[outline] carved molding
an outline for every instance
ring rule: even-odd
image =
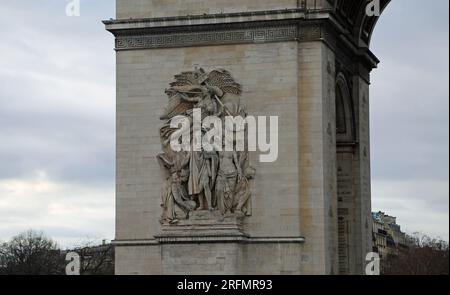
[[[244,29],[232,30],[213,30],[193,32],[187,32],[167,34],[160,34],[154,35],[150,34],[117,36],[116,41],[116,50],[148,49],[163,48],[197,46],[234,44],[257,43],[292,41],[297,40],[299,36],[297,26],[277,26],[275,27],[265,27]]]
[[[266,237],[236,236],[212,236],[200,238],[201,237],[195,237],[192,239],[185,237],[171,237],[159,236],[152,240],[116,240],[112,242],[113,245],[118,247],[123,246],[132,246],[136,247],[143,246],[157,246],[162,244],[185,243],[214,243],[229,242],[243,244],[257,244],[261,243],[268,244],[303,244],[307,240],[303,237]]]
[[[305,242],[305,238],[301,237],[259,237],[237,236],[230,236],[228,237],[224,236],[196,237],[165,237],[161,236],[156,238],[160,244],[164,244],[183,243],[199,243],[197,242],[206,243],[214,243],[231,242],[247,244],[257,244],[261,243],[266,244],[302,244]]]
[[[164,244],[185,243],[213,243],[234,242],[242,242],[246,241],[246,237],[244,235],[238,236],[240,235],[232,236],[224,236],[218,235],[216,236],[160,236],[155,237],[160,244]]]
[[[149,28],[173,27],[178,26],[192,26],[218,24],[233,23],[244,23],[262,21],[276,21],[292,19],[304,19],[307,12],[303,9],[285,9],[283,10],[255,11],[248,12],[228,13],[197,15],[178,16],[136,19],[128,19],[108,20],[104,22],[108,30],[129,29],[135,29],[144,27]],[[327,12],[322,10],[316,10],[313,14],[325,16],[329,16]],[[312,11],[308,11],[308,14],[312,14]]]
[[[148,28],[113,31],[116,37],[115,46],[115,51],[167,48],[242,44],[282,42],[294,41],[299,42],[320,41],[324,42],[336,52],[345,52],[349,56],[355,56],[362,61],[365,66],[369,70],[376,67],[378,61],[374,55],[366,49],[359,49],[343,39],[334,27],[326,21],[267,21],[269,22],[246,23],[245,28],[240,24],[219,24],[187,27],[157,28]],[[352,61],[356,61],[354,57]]]
[[[361,39],[352,35],[352,28],[348,27],[335,10],[335,4],[333,9],[313,8],[307,8],[306,2],[302,1],[298,9],[291,9],[230,13],[195,15],[153,18],[108,20],[104,22],[106,29],[116,36],[116,51],[127,50],[165,48],[219,45],[297,41],[323,41],[334,50],[338,52],[342,50],[348,51],[351,59],[357,59],[369,71],[377,66],[378,60]],[[390,0],[383,0],[383,9],[387,4]],[[366,75],[363,70],[361,75]]]
[[[236,44],[280,42],[291,41],[301,41],[301,42],[321,40],[327,42],[332,46],[336,44],[336,40],[325,25],[319,22],[315,22],[298,24],[297,22],[275,22],[266,23],[250,24],[246,25],[244,30],[240,25],[227,24],[189,28],[174,28],[170,30],[164,28],[140,30],[122,31],[116,33],[116,51],[126,50],[145,49],[164,48],[219,45]]]

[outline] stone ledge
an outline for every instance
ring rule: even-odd
[[[244,216],[236,215],[232,214],[232,215],[223,216],[217,211],[195,211],[190,213],[190,218],[186,220],[180,220],[175,224],[162,224],[160,234],[155,236],[159,243],[168,243],[213,242],[234,242],[243,240],[246,236],[242,231],[242,221]]]
[[[171,244],[194,243],[231,243],[254,244],[303,244],[307,240],[303,237],[250,237],[245,235],[243,236],[215,236],[193,237],[174,237],[176,236],[168,237],[159,237],[153,240],[116,240],[111,243],[115,246],[156,246],[164,244]]]
[[[229,242],[248,244],[302,244],[305,242],[305,238],[301,237],[259,237],[237,236],[209,236],[207,237],[156,237],[160,244],[195,243],[231,243]]]
[[[110,243],[114,246],[154,246],[159,245],[159,242],[157,240],[153,239],[138,239],[136,240],[114,240]]]
[[[272,243],[279,244],[298,243],[304,243],[306,238],[302,237],[251,237],[245,242],[250,243],[263,243],[274,244]]]
[[[305,237],[252,237],[243,232],[242,225],[244,215],[232,214],[223,216],[217,211],[193,211],[188,220],[180,220],[175,224],[163,224],[161,227],[161,232],[152,239],[140,240],[117,240],[113,241],[113,245],[118,246],[148,246],[165,244],[169,244],[221,243],[268,244],[305,243]]]
[[[354,54],[356,59],[362,61],[369,71],[377,66],[378,60],[369,49],[365,47],[361,48],[351,40],[351,35],[328,11],[304,11],[300,9],[288,10],[266,11],[246,13],[237,13],[160,18],[117,20],[104,21],[107,30],[116,37],[115,46],[115,51],[167,48],[194,47],[203,46],[261,43],[282,42],[301,42],[320,41],[325,43],[334,50],[338,47],[347,48],[350,54]]]
[[[214,236],[212,235],[206,236],[156,236],[156,238],[160,244],[167,244],[190,243],[225,243],[236,242],[234,243],[244,242],[247,238],[242,233],[242,235],[219,236],[221,235]]]
[[[172,27],[179,26],[190,26],[203,25],[252,22],[288,20],[297,19],[305,19],[307,15],[309,20],[310,19],[328,18],[330,15],[328,10],[321,10],[307,11],[304,9],[285,9],[283,10],[274,10],[250,12],[230,13],[195,15],[170,17],[154,18],[127,19],[109,20],[103,21],[108,31],[127,30],[150,28]]]

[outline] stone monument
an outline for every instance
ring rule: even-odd
[[[117,0],[117,19],[103,22],[116,39],[117,69],[117,151],[116,218],[116,274],[363,274],[366,254],[372,251],[370,176],[369,106],[370,71],[380,63],[368,48],[378,16],[367,14],[367,4],[377,8],[373,1],[347,0],[175,0],[167,1],[145,0]],[[203,118],[215,116],[226,132],[226,117],[278,116],[278,156],[276,161],[267,163],[259,161],[262,151],[244,150],[225,150],[221,143],[210,150],[192,148],[196,140],[187,142],[190,149],[176,151],[171,143],[176,132],[195,137],[191,129],[175,128],[177,118],[185,117],[188,127],[195,125],[195,115]],[[223,136],[223,143],[237,146],[236,138]],[[388,5],[388,0],[378,0],[380,12]],[[203,135],[212,130],[202,127],[198,134]],[[248,125],[239,130],[248,137]]]

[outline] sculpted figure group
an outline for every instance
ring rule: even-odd
[[[189,118],[192,126],[194,109],[201,109],[202,117],[215,116],[224,122],[226,116],[239,116],[246,117],[246,113],[241,104],[241,87],[226,70],[214,70],[208,73],[202,69],[196,69],[191,72],[184,72],[179,75],[175,76],[175,80],[166,91],[169,98],[169,103],[165,113],[160,119],[166,121],[160,130],[163,153],[157,156],[158,160],[166,175],[162,190],[162,204],[163,212],[160,223],[176,224],[180,218],[189,218],[189,213],[196,210],[219,210],[223,215],[236,214],[247,216],[251,215],[251,195],[249,181],[254,178],[255,171],[249,164],[248,151],[225,151],[225,149],[214,149],[210,151],[173,151],[170,145],[172,135],[177,129],[171,128],[171,120],[180,115]],[[234,137],[224,136],[223,144],[235,144]],[[202,132],[209,132],[204,128]],[[184,216],[179,216],[181,211]]]

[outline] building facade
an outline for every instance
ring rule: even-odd
[[[403,251],[407,251],[409,248],[407,239],[407,235],[401,231],[401,227],[396,223],[396,217],[390,216],[382,212],[376,212],[372,213],[373,223],[373,246],[374,252],[379,253],[382,260],[387,260],[391,257],[397,257]]]
[[[347,0],[242,0],[238,1],[222,0],[117,0],[117,19],[105,21],[106,29],[116,36],[115,48],[117,55],[117,128],[116,265],[116,274],[363,274],[366,254],[372,251],[372,229],[370,179],[369,96],[370,73],[379,61],[369,49],[371,35],[379,17],[366,14],[366,6],[373,1]],[[205,83],[217,69],[225,69],[242,88],[238,92],[249,113],[258,116],[278,116],[278,160],[272,163],[260,163],[259,152],[249,152],[249,161],[257,173],[247,189],[252,193],[244,217],[222,218],[217,211],[209,212],[196,209],[189,214],[190,201],[182,200],[188,189],[182,165],[176,169],[171,157],[159,156],[162,151],[162,114],[167,113],[166,88],[171,100],[186,99],[192,94],[180,95],[174,76],[181,73],[195,77],[196,89],[211,89]],[[163,199],[163,209],[173,215],[182,214],[168,205],[174,203],[188,212],[189,220],[171,217],[168,223],[161,222],[161,191],[166,182],[169,192]],[[206,92],[213,104],[227,104],[227,98],[219,98],[225,91]],[[381,0],[381,11],[390,1]],[[167,166],[163,170],[158,160]],[[202,73],[209,74],[201,80]]]

